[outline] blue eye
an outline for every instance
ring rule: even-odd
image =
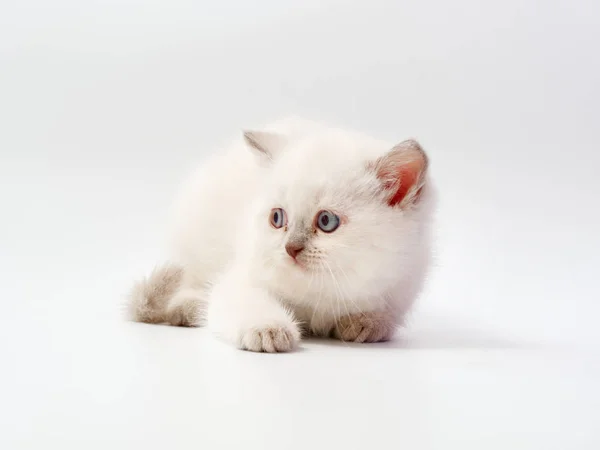
[[[285,212],[282,208],[275,208],[271,210],[270,217],[270,223],[273,227],[277,229],[281,228],[287,224],[287,216]]]
[[[339,227],[340,223],[340,218],[335,214],[329,211],[321,211],[316,218],[316,224],[318,228],[324,232],[329,233],[333,232]]]

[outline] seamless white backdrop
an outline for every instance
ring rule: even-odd
[[[600,6],[595,1],[340,1],[193,1],[6,0],[0,3],[0,300],[0,406],[0,447],[9,449],[66,448],[238,448],[375,447],[409,448],[590,449],[600,446],[596,422],[600,405],[599,290],[600,246],[599,180]],[[441,192],[435,270],[407,329],[394,343],[361,347],[309,340],[300,352],[288,355],[256,355],[230,350],[203,331],[147,326],[122,322],[119,307],[131,281],[161,261],[165,213],[178,182],[196,164],[246,126],[255,126],[291,113],[356,128],[390,139],[419,138],[431,156],[433,172]]]

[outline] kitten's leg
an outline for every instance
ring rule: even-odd
[[[388,312],[366,312],[364,313],[358,313],[341,317],[332,331],[332,336],[343,341],[363,343],[364,342],[380,342],[390,340],[393,336],[396,330],[396,322],[393,315]]]
[[[291,312],[284,308],[278,300],[266,290],[257,286],[249,281],[244,271],[232,270],[224,275],[214,287],[210,296],[207,317],[207,325],[212,331],[225,340],[242,349],[259,352],[285,352],[294,349],[300,340],[300,332]]]

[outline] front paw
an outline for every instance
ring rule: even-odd
[[[346,342],[369,343],[386,341],[392,338],[396,330],[396,325],[391,316],[388,314],[377,312],[369,312],[365,313],[359,313],[345,316],[340,318],[337,324],[332,331],[332,336]]]
[[[301,337],[301,333],[296,325],[292,324],[278,324],[254,327],[243,332],[241,336],[241,343],[240,347],[245,350],[257,352],[265,352],[272,353],[287,352],[292,350],[297,347]]]

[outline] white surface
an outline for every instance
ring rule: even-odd
[[[600,38],[598,2],[371,1],[280,2],[94,1],[4,1],[0,6],[0,163],[2,219],[0,223],[0,364],[0,449],[254,448],[259,449],[353,448],[454,449],[600,449],[600,351],[598,270],[600,266],[598,194],[600,71],[597,47]],[[287,355],[258,355],[232,350],[203,331],[124,323],[117,308],[131,281],[160,261],[164,214],[177,182],[193,164],[243,126],[254,125],[288,113],[323,118],[390,138],[419,137],[430,153],[441,194],[437,267],[406,332],[394,343],[358,347],[326,341],[307,341],[300,352]]]

